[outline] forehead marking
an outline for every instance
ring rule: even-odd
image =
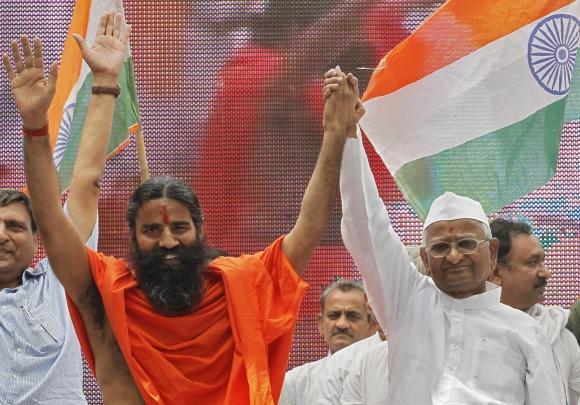
[[[163,224],[168,225],[169,223],[169,217],[167,211],[167,206],[163,205],[160,208],[160,212],[162,219]]]

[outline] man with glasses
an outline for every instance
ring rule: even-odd
[[[543,329],[548,337],[558,373],[563,387],[567,396],[567,404],[577,404],[580,394],[580,349],[574,335],[565,327],[571,312],[563,308],[554,306],[546,307],[540,304],[545,300],[546,286],[551,274],[545,264],[545,252],[538,238],[533,235],[531,227],[525,223],[501,219],[496,219],[490,223],[493,237],[498,239],[499,244],[497,265],[492,273],[490,280],[501,287],[501,299],[502,303],[525,312],[534,318]]]
[[[369,300],[381,327],[389,337],[389,388],[386,402],[402,405],[431,404],[563,404],[565,400],[547,340],[539,325],[523,313],[500,303],[501,289],[486,281],[496,264],[498,241],[492,238],[488,220],[480,204],[476,201],[447,192],[434,201],[423,226],[421,256],[429,277],[419,274],[410,261],[405,247],[394,230],[376,186],[361,140],[357,139],[355,126],[346,129],[350,138],[344,148],[340,184],[343,210],[342,231],[344,241],[362,274]],[[344,85],[355,85],[333,69],[326,73],[324,97]]]

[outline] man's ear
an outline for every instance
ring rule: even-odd
[[[490,257],[491,271],[490,276],[491,278],[491,275],[496,269],[498,265],[498,256],[499,242],[497,238],[493,238],[489,240]]]
[[[426,250],[426,247],[422,246],[421,246],[419,251],[424,268],[425,274],[430,276],[431,274],[431,272],[428,259],[428,254]]]
[[[504,266],[498,263],[493,269],[490,274],[487,280],[499,286],[502,286],[502,275],[504,270]]]
[[[320,334],[324,336],[322,328],[322,314],[319,314],[317,320],[317,326]]]

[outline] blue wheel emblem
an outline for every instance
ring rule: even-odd
[[[531,33],[528,45],[528,63],[533,76],[544,90],[555,95],[565,95],[569,89],[575,64],[577,52],[580,40],[580,22],[575,16],[566,14],[556,14],[546,18],[538,23]]]

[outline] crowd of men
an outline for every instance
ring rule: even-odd
[[[197,197],[187,185],[171,177],[157,177],[140,184],[129,200],[127,218],[131,234],[129,259],[122,260],[97,252],[97,203],[120,73],[130,35],[120,15],[112,11],[103,15],[92,47],[79,35],[74,36],[93,75],[92,93],[66,208],[61,208],[59,184],[48,138],[47,111],[54,95],[59,66],[53,62],[46,77],[40,39],[12,41],[12,55],[3,54],[3,62],[23,125],[24,162],[29,195],[13,190],[0,189],[0,402],[8,404],[83,404],[81,348],[108,404],[319,404],[578,404],[580,392],[580,348],[571,331],[578,327],[578,312],[571,317],[568,309],[542,306],[548,273],[542,246],[528,225],[504,220],[489,221],[479,202],[447,191],[434,201],[423,226],[419,269],[396,233],[378,192],[356,126],[363,113],[356,77],[335,67],[325,75],[322,147],[294,227],[259,253],[239,257],[219,256],[205,244],[202,211]],[[342,236],[364,282],[340,280],[323,291],[318,326],[329,348],[328,356],[286,372],[294,327],[306,284],[301,278],[309,258],[321,238],[339,186],[342,200]],[[31,268],[39,231],[48,258]]]

